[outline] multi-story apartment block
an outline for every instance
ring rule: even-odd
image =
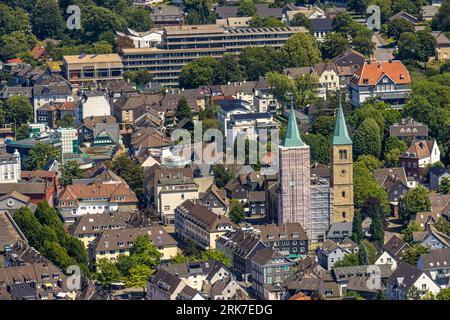
[[[103,258],[115,261],[119,255],[129,255],[134,242],[138,236],[147,236],[154,247],[160,252],[162,260],[168,260],[178,253],[177,241],[171,237],[161,226],[150,226],[152,227],[140,228],[112,229],[104,230],[90,245],[89,251],[91,264],[93,265]]]
[[[71,55],[63,56],[63,71],[67,80],[71,82],[74,85],[78,85],[82,86],[87,85],[93,85],[105,82],[111,80],[118,80],[123,79],[123,65],[121,57],[117,54],[98,54],[90,55],[83,54],[79,55]]]
[[[0,184],[7,183],[17,183],[21,178],[21,157],[17,149],[14,154],[9,154],[0,149]]]
[[[75,222],[78,216],[88,214],[100,214],[118,211],[131,211],[137,208],[138,199],[135,194],[126,184],[120,183],[109,183],[105,184],[84,184],[68,185],[59,194],[57,207],[62,217],[65,222]]]
[[[237,137],[241,135],[246,139],[256,141],[260,133],[265,130],[266,134],[266,138],[270,136],[270,131],[278,128],[279,124],[273,120],[273,116],[269,113],[249,113],[245,114],[239,114],[231,115],[230,119],[227,123],[227,127],[225,133],[225,139],[231,139],[231,141],[235,141]]]
[[[401,61],[394,61],[375,62],[370,61],[365,63],[362,69],[358,70],[349,83],[350,99],[352,106],[357,107],[361,106],[367,99],[375,97],[396,107],[402,106],[405,102],[411,90],[409,87],[411,81],[409,73]]]
[[[122,54],[125,71],[129,71],[142,69],[149,70],[154,76],[154,80],[168,86],[178,86],[178,78],[184,65],[200,57],[211,56],[217,59],[227,53],[238,53],[244,48],[250,46],[272,46],[278,48],[282,46],[287,40],[292,35],[299,32],[308,32],[305,28],[299,27],[255,28],[235,28],[225,27],[221,25],[185,25],[181,26],[168,26],[164,28],[161,47],[155,48],[139,48],[123,49]]]
[[[196,204],[190,200],[186,200],[179,206],[175,209],[175,230],[179,238],[184,240],[188,239],[196,243],[200,247],[206,250],[209,249],[215,249],[217,239],[228,231],[233,229],[234,225],[227,217],[216,214],[200,204]]]
[[[293,274],[293,268],[294,262],[283,255],[267,247],[256,252],[256,253],[252,258],[252,289],[259,299],[276,300],[281,300],[282,298],[283,290],[281,285],[287,278]]]
[[[61,143],[61,150],[62,154],[71,154],[78,153],[79,149],[78,142],[78,130],[73,128],[61,128],[57,130],[60,137]]]
[[[417,121],[411,118],[402,118],[401,121],[390,126],[389,131],[390,136],[394,137],[398,137],[400,139],[413,139],[422,140],[428,138],[428,126]]]
[[[199,199],[199,188],[194,179],[192,170],[186,169],[158,169],[155,171],[154,184],[154,203],[162,222],[166,224],[173,225],[175,221],[175,209],[180,205],[187,200],[195,200]]]
[[[283,224],[267,224],[254,227],[256,232],[260,237],[261,241],[268,247],[291,259],[295,259],[306,256],[308,253],[308,247],[309,243],[308,238],[302,227],[299,223],[287,223]]]

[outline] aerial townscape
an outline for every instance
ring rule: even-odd
[[[257,301],[272,300],[450,300],[450,0],[27,0],[0,0],[0,300],[182,300]]]

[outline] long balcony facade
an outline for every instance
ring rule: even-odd
[[[130,71],[143,69],[151,72],[154,76],[154,80],[166,86],[178,86],[178,78],[184,65],[198,58],[208,56],[215,58],[220,58],[226,53],[238,53],[244,48],[250,46],[262,47],[263,46],[271,46],[277,48],[281,47],[287,40],[292,35],[299,32],[308,32],[305,28],[299,27],[257,28],[229,28],[218,25],[190,25],[192,26],[170,27],[164,28],[163,40],[160,48],[146,48],[122,49],[122,55],[125,71]]]

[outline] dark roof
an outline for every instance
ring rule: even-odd
[[[247,114],[235,114],[231,116],[231,120],[234,121],[241,121],[250,120],[263,119],[272,118],[272,116],[268,113],[249,113]]]
[[[326,18],[324,19],[310,19],[311,24],[313,31],[331,31],[332,29],[332,25],[333,19]]]
[[[307,236],[300,223],[285,223],[283,224],[270,224],[255,226],[255,230],[256,229],[260,231],[261,240],[264,242],[270,240],[270,241],[297,240],[308,240]],[[273,238],[269,238],[269,236],[273,236]]]
[[[259,250],[253,255],[252,260],[256,263],[260,265],[264,265],[269,262],[270,259],[275,258],[281,258],[285,259],[284,256],[268,247],[266,247]]]
[[[220,215],[215,214],[215,213],[203,206],[195,203],[190,200],[187,200],[181,204],[178,208],[180,208],[188,214],[205,225],[205,228],[210,232],[216,232],[218,227],[222,225],[226,225],[233,226],[233,224],[227,217]]]
[[[396,270],[392,274],[389,278],[388,282],[394,285],[394,287],[407,291],[412,287],[417,280],[422,274],[423,272],[414,266],[402,261],[399,264]]]
[[[450,248],[441,248],[437,249],[432,249],[429,253],[425,254],[423,254],[420,258],[423,262],[425,269],[430,269],[438,267],[447,268],[450,266]]]
[[[446,169],[446,168],[441,167],[441,166],[436,164],[435,166],[430,169],[429,173],[435,175],[439,177],[440,176],[447,172],[448,173],[450,173],[450,167]]]
[[[389,240],[383,247],[384,250],[396,260],[398,260],[401,258],[403,251],[409,247],[409,245],[400,238],[394,235],[389,239]]]
[[[241,109],[247,111],[248,109],[244,106],[248,103],[246,101],[238,99],[219,99],[214,101],[214,103],[219,106],[220,106],[223,111],[228,112],[238,109]]]
[[[150,277],[149,282],[153,284],[156,287],[168,293],[169,295],[174,293],[176,289],[182,281],[181,279],[174,275],[161,268],[160,268]]]

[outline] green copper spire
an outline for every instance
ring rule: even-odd
[[[332,140],[332,145],[351,145],[352,141],[348,133],[345,119],[342,107],[341,101],[341,97],[339,95],[339,107],[338,109],[336,121],[334,134]]]
[[[287,148],[292,147],[300,147],[305,146],[305,144],[302,140],[300,134],[297,124],[295,112],[293,108],[291,107],[285,136],[282,142],[282,146]]]

